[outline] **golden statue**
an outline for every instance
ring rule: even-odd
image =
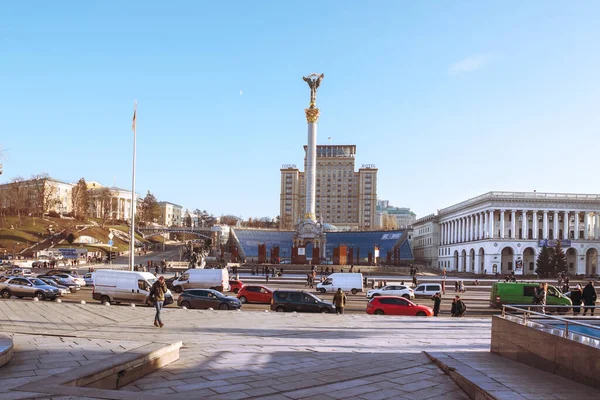
[[[315,106],[316,104],[316,98],[317,90],[320,85],[321,82],[324,77],[324,73],[320,75],[313,73],[306,77],[303,77],[303,79],[308,85],[311,91],[311,95],[310,106],[311,108]]]

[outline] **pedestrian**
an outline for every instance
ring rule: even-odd
[[[564,288],[563,292],[565,293],[569,292],[570,288],[570,279],[568,275],[566,275],[564,281]]]
[[[583,295],[581,285],[577,283],[576,287],[571,293],[570,297],[572,301],[573,307],[573,315],[575,316],[580,314],[581,308],[579,307],[581,304]]]
[[[160,276],[158,280],[152,285],[150,292],[151,299],[153,300],[156,311],[154,322],[154,325],[162,328],[164,325],[160,319],[160,315],[164,300],[164,296],[168,289],[167,288],[164,277]]]
[[[341,288],[338,288],[337,292],[335,293],[333,298],[333,302],[336,308],[336,314],[344,314],[344,309],[346,302],[347,298],[345,294],[342,290]]]
[[[459,291],[459,282],[457,281],[455,281],[455,292],[458,293]]]
[[[309,288],[314,288],[314,279],[312,275],[309,275]]]
[[[437,317],[439,313],[441,304],[441,295],[438,291],[432,298],[432,301],[434,301],[434,305],[433,309],[434,315],[435,316]]]
[[[591,316],[594,316],[594,308],[591,306],[594,306],[597,299],[597,297],[593,281],[589,281],[583,290],[583,299],[585,307],[584,306],[584,317],[589,309],[591,312]]]
[[[267,284],[269,281],[269,276],[268,271],[265,275],[265,278]]]
[[[463,317],[466,311],[466,306],[462,300],[461,300],[459,295],[456,295],[453,301],[451,309],[451,313],[453,317]]]
[[[466,291],[465,286],[463,281],[461,280],[459,284],[459,290],[461,293],[465,293]]]
[[[548,284],[544,282],[545,283],[540,283],[540,285],[537,292],[537,296],[538,303],[541,307],[537,311],[545,315],[545,309],[547,297],[547,294]]]
[[[412,281],[413,283],[413,287],[417,287],[418,285],[418,281],[416,275],[417,274],[413,275]]]

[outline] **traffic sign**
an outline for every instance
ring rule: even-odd
[[[113,246],[114,243],[113,240],[109,240],[108,243],[108,245]]]
[[[111,231],[108,235],[109,240],[110,239],[113,239],[114,235]]]

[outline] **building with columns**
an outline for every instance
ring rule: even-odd
[[[428,267],[434,267],[437,265],[438,255],[438,246],[440,242],[439,233],[440,235],[440,225],[438,222],[438,216],[431,214],[414,221],[412,225],[413,232],[412,235],[412,246],[415,262],[422,264]]]
[[[507,274],[513,272],[517,275],[534,273],[536,259],[543,245],[553,248],[556,240],[560,240],[566,254],[569,272],[579,274],[598,274],[598,255],[600,251],[600,194],[572,194],[525,192],[490,192],[440,210],[436,216],[439,226],[438,267],[450,270],[479,273],[496,273]]]

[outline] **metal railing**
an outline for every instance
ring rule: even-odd
[[[600,346],[600,325],[593,325],[568,318],[550,315],[532,310],[541,308],[550,309],[566,309],[565,313],[574,307],[572,306],[546,305],[502,305],[502,317],[506,319],[510,317],[521,320],[523,324],[534,324],[546,329],[558,329],[563,332],[562,337],[567,338],[574,335],[585,337],[596,343],[596,347]],[[580,326],[593,329],[598,331],[598,336],[589,335],[581,332],[570,330],[571,326]],[[586,306],[582,305],[577,307],[591,309],[595,310],[600,308],[600,306]],[[564,328],[556,325],[555,323],[550,323],[548,321],[564,323]],[[535,317],[533,322],[531,316]]]

